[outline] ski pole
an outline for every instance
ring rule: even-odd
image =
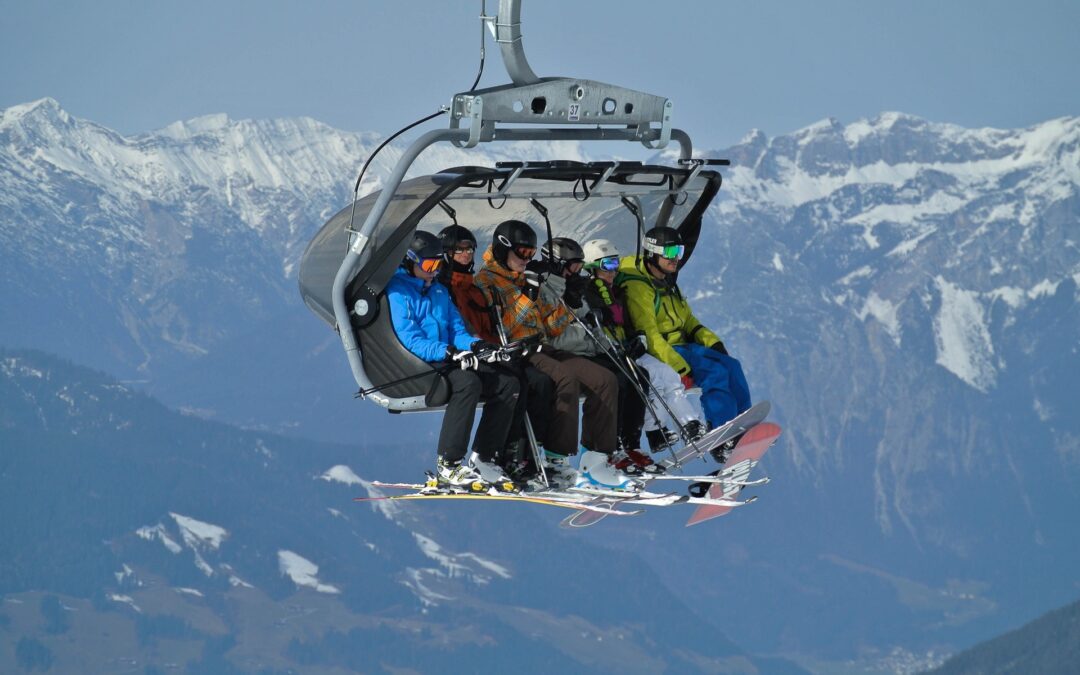
[[[661,419],[652,403],[640,385],[636,372],[628,372],[626,368],[617,357],[617,349],[611,341],[610,337],[602,330],[600,331],[611,345],[612,349],[610,352],[582,319],[575,314],[566,304],[561,297],[560,302],[573,318],[585,331],[590,338],[597,346],[631,383],[638,394],[657,420]],[[680,433],[688,444],[691,444],[679,425],[677,420],[668,406],[668,412],[672,415],[673,419],[680,428]],[[670,444],[668,448],[676,467],[681,466]],[[661,396],[657,396],[663,403],[667,407]],[[633,362],[627,358],[628,364]]]
[[[527,439],[541,482],[547,488],[551,488],[548,480],[544,466],[543,460],[527,410],[525,411],[523,422]],[[504,346],[508,344],[508,337],[505,327],[502,323],[503,306],[498,296],[493,293],[491,308],[494,315],[493,320],[500,342]],[[523,368],[522,376],[525,381],[527,390],[527,378]]]
[[[354,398],[365,398],[372,393],[423,377],[435,374],[443,374],[449,370],[449,367],[437,368],[432,367],[431,371],[422,372],[407,376],[396,380],[360,390],[354,396]]]

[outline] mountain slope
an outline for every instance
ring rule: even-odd
[[[684,575],[676,591],[697,607],[737,605],[741,641],[758,651],[885,664],[896,649],[909,650],[913,663],[1005,631],[1014,616],[1038,616],[1075,587],[1080,551],[1068,515],[1080,508],[1080,422],[1072,414],[1080,380],[1080,261],[1074,229],[1080,218],[1080,118],[1063,118],[1020,130],[962,129],[893,112],[845,125],[830,119],[781,137],[753,131],[739,146],[705,154],[733,159],[717,202],[706,215],[702,239],[681,280],[698,313],[744,362],[756,399],[769,398],[786,433],[767,461],[773,481],[760,503],[702,534],[685,534],[673,509],[640,523],[605,523],[592,540],[642,556],[654,570]],[[21,319],[2,323],[0,343],[40,346],[135,380],[178,407],[260,428],[341,440],[363,447],[392,442],[427,447],[438,417],[393,418],[350,397],[354,389],[337,338],[299,304],[293,285],[295,254],[324,218],[346,202],[355,168],[376,138],[330,130],[311,121],[239,122],[210,117],[127,139],[72,117],[48,100],[4,111],[0,132],[0,314]],[[514,156],[583,158],[581,148],[495,147],[471,153],[426,152],[417,172]],[[579,223],[555,223],[560,235],[602,235],[632,249],[632,219],[623,214],[596,233]],[[397,152],[391,148],[370,175],[383,175]]]
[[[170,663],[206,671],[317,668],[443,670],[447,663],[514,662],[522,672],[548,671],[555,662],[570,672],[688,670],[736,673],[763,667],[802,672],[787,662],[750,657],[720,635],[717,628],[674,599],[659,578],[632,556],[618,556],[554,526],[562,516],[544,509],[485,505],[473,507],[351,503],[351,497],[374,490],[345,463],[362,462],[383,477],[421,460],[387,447],[359,455],[348,449],[241,430],[177,414],[105,376],[37,352],[2,350],[0,356],[0,503],[4,511],[3,541],[18,543],[0,554],[1,670],[49,659],[60,669],[108,670],[118,659],[161,668]]]
[[[1064,675],[1075,672],[1080,659],[1080,601],[1051,612],[1009,633],[971,648],[949,659],[945,664],[931,672],[935,675],[1005,675],[1025,673],[1040,673],[1046,675]]]

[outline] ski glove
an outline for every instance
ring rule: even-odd
[[[580,275],[572,275],[566,279],[566,287],[562,298],[571,309],[578,309],[582,307],[585,288],[588,279]]]
[[[695,386],[695,383],[693,379],[690,374],[682,374],[681,377],[681,381],[685,389],[689,390]]]
[[[587,324],[592,328],[602,329],[605,323],[605,317],[601,308],[592,308],[585,314],[584,318]]]
[[[542,279],[540,274],[532,270],[527,270],[524,272],[525,284],[521,292],[532,301],[534,302],[538,299]]]
[[[476,354],[471,351],[458,351],[451,356],[453,361],[458,363],[462,370],[474,370],[478,369],[480,361]]]
[[[718,352],[725,355],[729,355],[723,342],[718,340],[718,341],[711,345],[709,348]]]
[[[631,359],[636,360],[647,353],[647,348],[643,341],[635,338],[625,341],[624,347],[627,354]]]
[[[498,345],[482,340],[473,342],[470,349],[477,357],[481,361],[489,363],[493,363],[502,360],[510,360],[503,353],[503,348]]]

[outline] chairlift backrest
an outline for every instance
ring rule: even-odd
[[[646,228],[662,222],[673,225],[682,233],[690,257],[699,235],[702,215],[720,187],[721,177],[716,172],[659,166],[565,163],[551,162],[528,166],[508,165],[499,168],[461,167],[403,182],[393,196],[379,224],[370,235],[365,255],[353,277],[345,282],[344,298],[350,320],[349,326],[338,327],[333,302],[334,279],[349,251],[349,222],[362,222],[381,196],[378,192],[367,196],[333,216],[312,240],[303,256],[299,273],[301,292],[308,307],[331,326],[348,332],[357,342],[363,370],[370,386],[381,387],[410,376],[433,373],[384,388],[379,402],[392,411],[427,409],[444,403],[446,390],[429,366],[403,347],[394,332],[384,288],[400,263],[417,228],[437,233],[451,221],[439,202],[452,204],[458,222],[472,230],[480,244],[479,259],[494,227],[504,219],[519,219],[531,223],[543,239],[543,221],[529,200],[538,199],[548,208],[555,236],[573,236],[583,241],[602,232],[626,253],[634,252],[639,231],[635,218],[621,202],[626,196],[641,204]]]

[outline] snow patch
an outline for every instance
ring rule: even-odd
[[[328,482],[339,482],[348,485],[359,485],[363,486],[365,482],[347,465],[336,465],[327,471],[318,478]]]
[[[321,583],[317,577],[319,566],[292,551],[284,550],[278,550],[279,572],[289,577],[293,582],[299,586],[312,588],[318,592],[332,594],[337,594],[341,591],[334,586]]]
[[[512,574],[504,567],[469,552],[458,554],[445,552],[437,542],[423,535],[414,532],[413,536],[422,552],[428,557],[436,561],[446,570],[446,574],[451,578],[460,577],[468,578],[476,583],[486,584],[490,578],[467,563],[471,562],[483,569],[504,579],[510,579]]]
[[[438,606],[439,602],[452,600],[453,598],[436,592],[430,589],[424,582],[425,575],[430,575],[441,576],[440,570],[407,568],[405,572],[406,578],[402,583],[414,593],[424,606]]]
[[[134,574],[133,570],[125,563],[122,567],[121,571],[114,573],[118,586],[122,583],[124,579],[130,576],[133,576]]]
[[[192,595],[201,598],[205,595],[200,591],[196,589],[183,587],[179,587],[172,589],[176,592],[180,594]]]
[[[897,315],[898,305],[894,305],[889,301],[878,296],[876,292],[871,292],[864,302],[863,306],[856,316],[862,321],[866,321],[867,317],[872,317],[883,325],[895,344],[899,347],[901,343],[901,328]]]
[[[131,596],[118,594],[109,594],[108,599],[119,603],[126,604],[133,608],[137,613],[142,613],[141,609],[135,602]]]
[[[203,522],[193,518],[170,512],[171,516],[179,527],[185,544],[194,550],[203,547],[215,550],[219,549],[222,542],[228,535],[227,531],[219,526]]]
[[[165,530],[164,526],[160,523],[154,526],[145,526],[136,530],[136,534],[141,538],[151,541],[157,539],[161,541],[167,550],[174,554],[178,554],[182,551],[182,547],[171,538]]]
[[[941,306],[933,321],[937,352],[936,363],[955,375],[970,386],[984,393],[990,390],[996,382],[996,371],[992,361],[994,350],[986,323],[984,310],[979,300],[978,293],[962,289],[939,276],[934,279],[941,295]]]
[[[987,293],[986,297],[992,301],[997,300],[1004,301],[1011,309],[1018,309],[1028,302],[1044,297],[1054,296],[1061,282],[1053,282],[1045,279],[1027,290],[1013,286],[1000,287]]]
[[[235,575],[231,575],[228,580],[229,584],[234,587],[254,588],[254,586],[246,582],[237,576]]]

